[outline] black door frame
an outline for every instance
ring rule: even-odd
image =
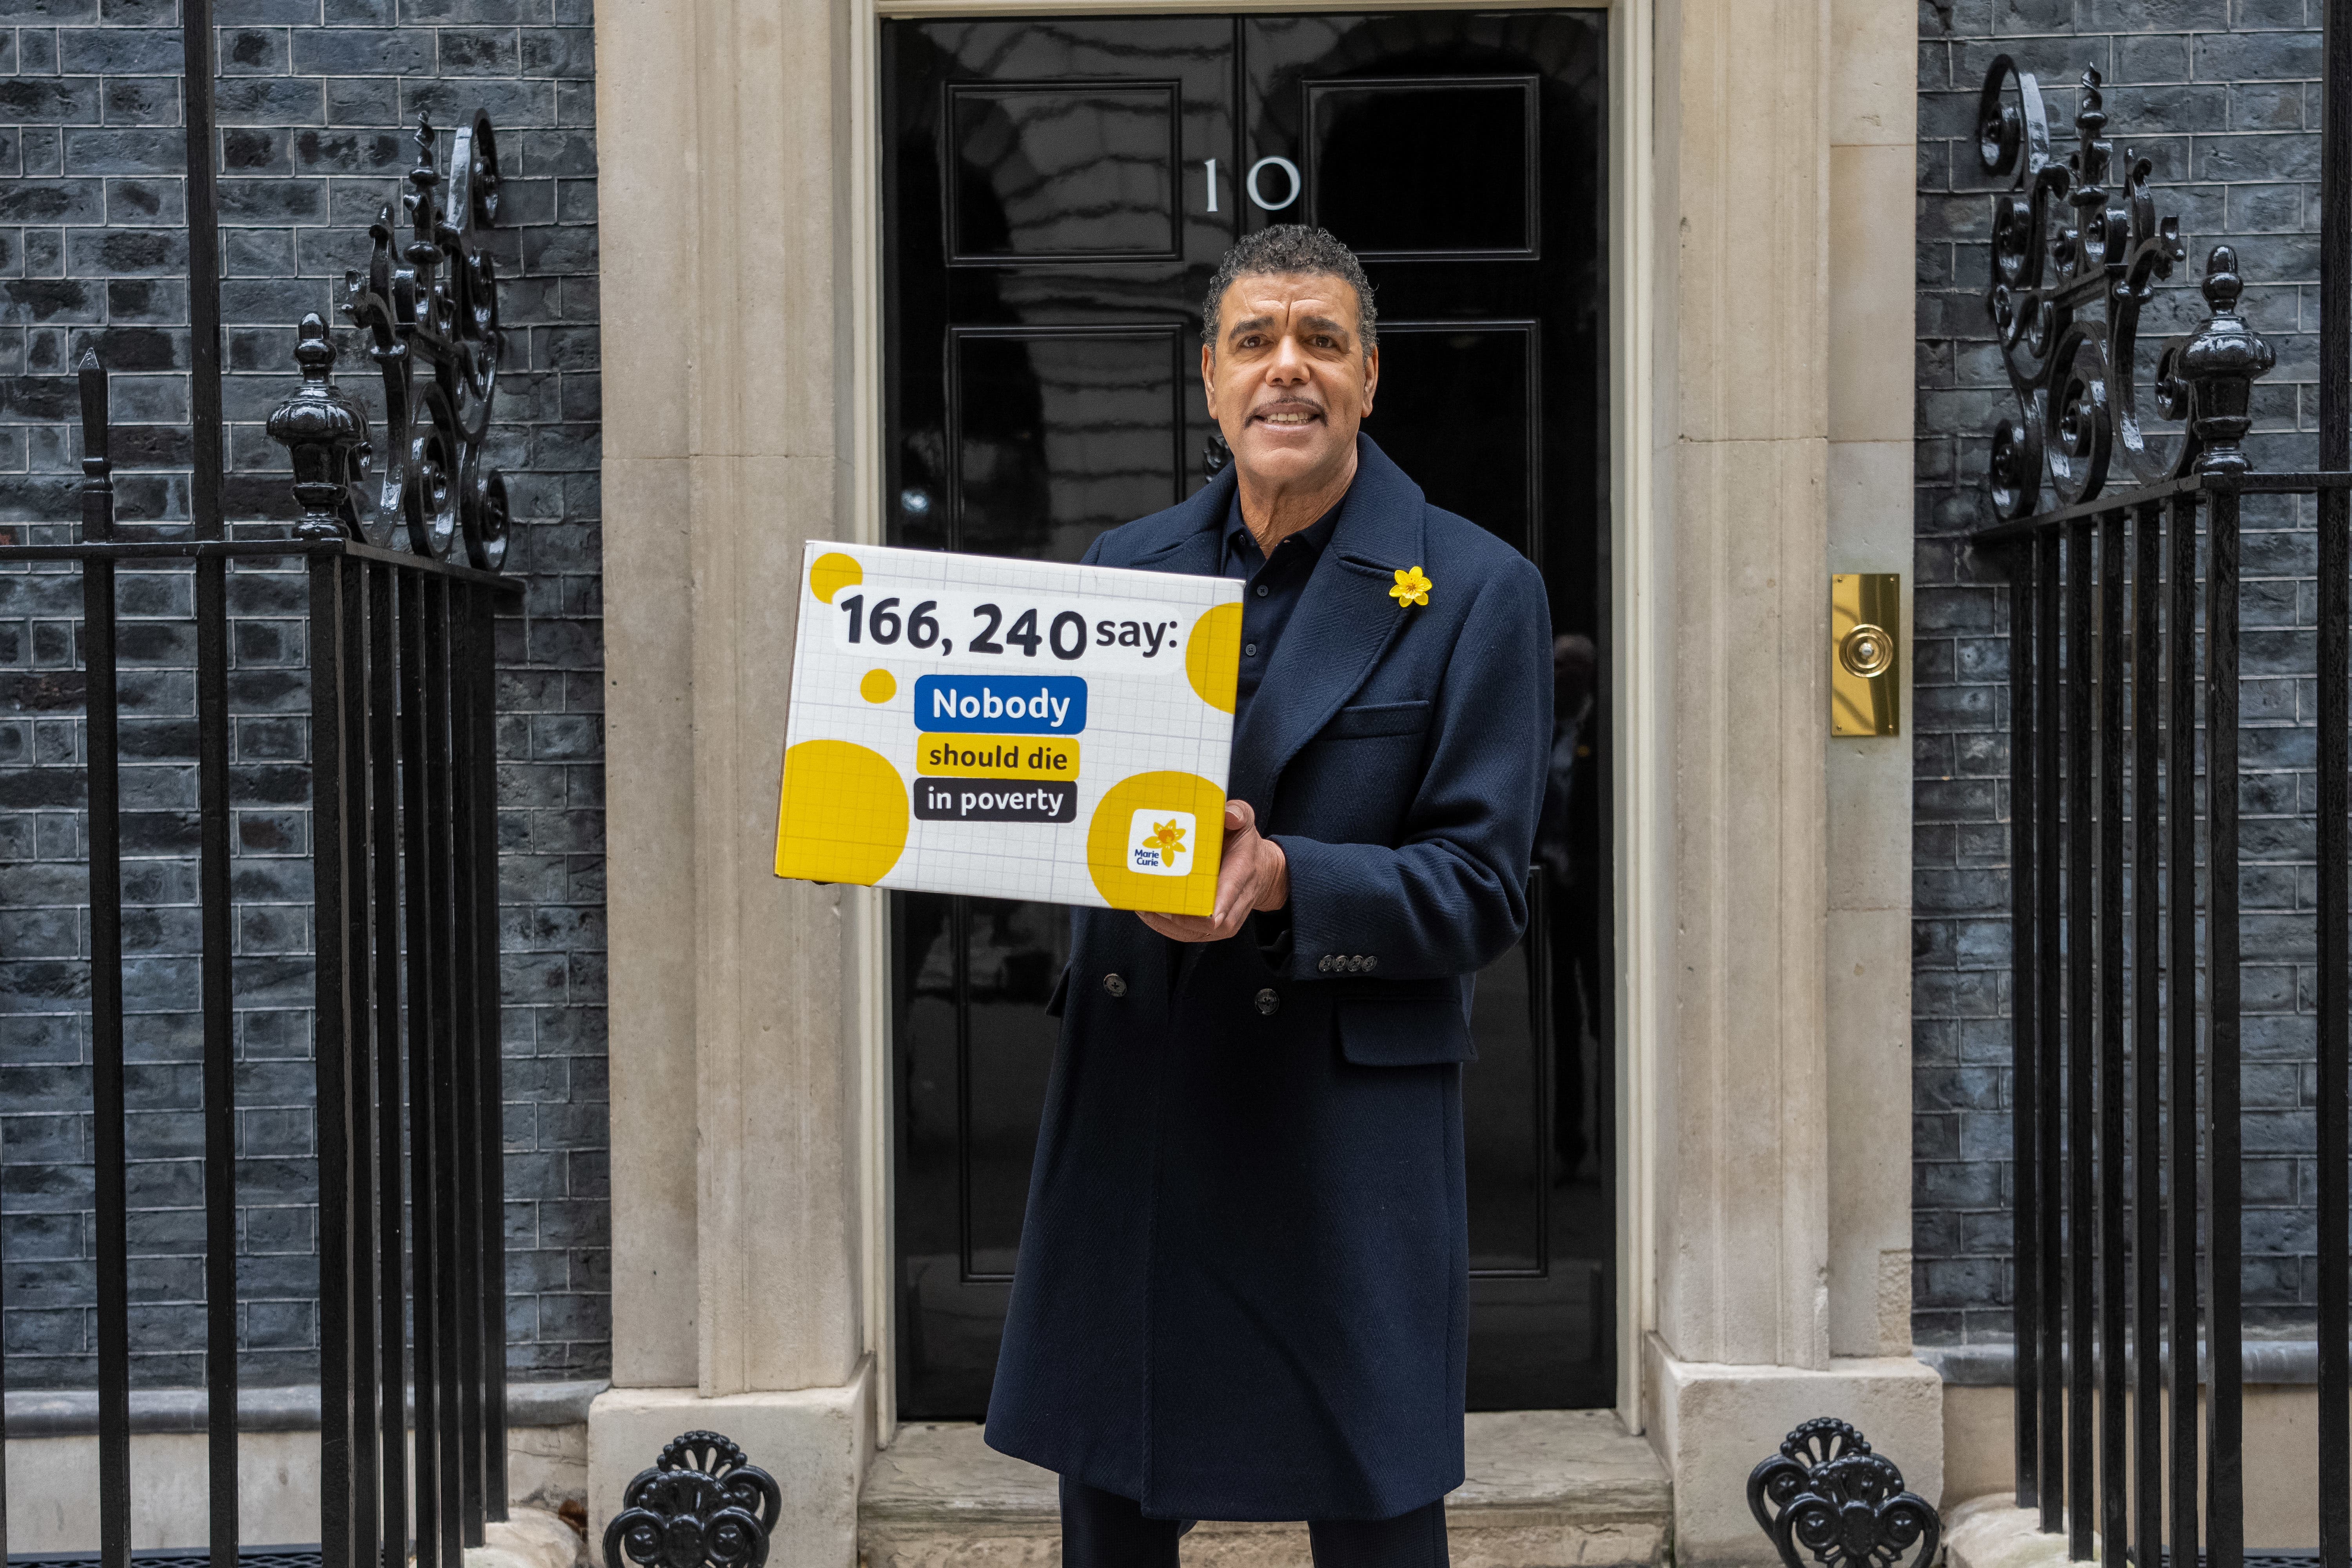
[[[1630,1431],[1643,1431],[1646,1340],[1656,1325],[1657,1071],[1671,1005],[1659,955],[1669,944],[1672,794],[1664,747],[1669,580],[1652,529],[1662,467],[1653,458],[1661,351],[1655,339],[1660,259],[1672,247],[1655,232],[1654,105],[1657,91],[1652,0],[1249,0],[1221,5],[1138,4],[1069,5],[1052,0],[845,0],[852,45],[848,205],[855,217],[847,276],[857,322],[850,370],[855,462],[850,509],[856,540],[880,543],[885,533],[880,34],[883,20],[1313,12],[1581,10],[1609,12],[1607,58],[1608,376],[1610,665],[1600,690],[1612,710],[1612,914],[1616,974],[1612,1050],[1617,1414]],[[889,900],[861,891],[852,908],[854,1020],[861,1102],[859,1189],[866,1340],[880,1390],[896,1389],[898,1253],[894,1216],[895,1122],[889,1013]],[[895,1394],[886,1393],[875,1411],[885,1444],[898,1425]]]

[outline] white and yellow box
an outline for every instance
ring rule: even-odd
[[[775,874],[817,881],[1196,915],[1213,910],[1243,620],[1238,580],[812,541],[804,563],[778,822]]]

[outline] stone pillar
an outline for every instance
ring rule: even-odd
[[[598,121],[602,194],[612,1101],[614,1386],[590,1413],[590,1510],[598,1532],[627,1479],[680,1431],[707,1426],[730,1435],[784,1486],[776,1562],[846,1564],[854,1560],[856,1501],[874,1422],[863,1318],[858,1060],[846,987],[856,893],[775,880],[768,872],[803,541],[851,534],[853,290],[847,284],[853,79],[847,7],[824,0],[614,0],[598,12]]]
[[[1854,1421],[1932,1498],[1940,1485],[1940,1385],[1907,1354],[1908,1111],[1907,742],[1833,752],[1827,722],[1828,576],[1833,569],[1909,570],[1911,16],[1890,0],[1660,0],[1657,205],[1676,217],[1675,249],[1660,258],[1658,338],[1672,469],[1664,481],[1671,606],[1672,1011],[1661,1047],[1649,1145],[1656,1209],[1656,1318],[1644,1354],[1643,1419],[1675,1483],[1676,1558],[1685,1563],[1768,1561],[1771,1552],[1745,1508],[1744,1477],[1799,1420],[1827,1414]]]
[[[1661,9],[1661,105],[1679,102],[1678,122],[1660,140],[1661,200],[1680,214],[1673,347],[1677,445],[1667,505],[1673,508],[1675,1008],[1661,1095],[1659,1333],[1681,1356],[1700,1361],[1819,1367],[1827,1363],[1823,982],[1826,819],[1822,759],[1826,744],[1826,143],[1822,133],[1827,0],[1684,0]]]
[[[1834,1356],[1908,1356],[1911,1350],[1911,791],[1910,604],[1913,583],[1913,376],[1916,109],[1916,15],[1889,0],[1832,0],[1829,98],[1828,572],[1901,572],[1904,581],[1902,733],[1891,738],[1835,738],[1829,743],[1826,976],[1830,1352]]]

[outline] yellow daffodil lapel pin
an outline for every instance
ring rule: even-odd
[[[1394,571],[1394,584],[1388,591],[1391,596],[1398,601],[1401,607],[1427,605],[1433,583],[1419,565]]]
[[[1181,847],[1185,834],[1185,829],[1172,820],[1169,822],[1155,824],[1155,831],[1144,842],[1161,850],[1164,858],[1171,858]]]

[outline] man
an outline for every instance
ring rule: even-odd
[[[986,1436],[993,1447],[1061,1473],[1065,1563],[1072,1568],[1170,1568],[1192,1519],[1307,1519],[1318,1568],[1431,1568],[1446,1561],[1443,1497],[1461,1482],[1468,1264],[1459,1065],[1470,1057],[1468,978],[1517,941],[1552,723],[1544,584],[1530,563],[1475,525],[1436,508],[1357,427],[1372,408],[1380,369],[1372,295],[1356,258],[1325,232],[1286,225],[1246,237],[1226,256],[1204,302],[1203,388],[1234,460],[1191,500],[1097,539],[1089,563],[1245,580],[1234,749],[1216,907],[1207,918],[1078,911],[1070,963],[1052,1009],[1063,1016]]]

